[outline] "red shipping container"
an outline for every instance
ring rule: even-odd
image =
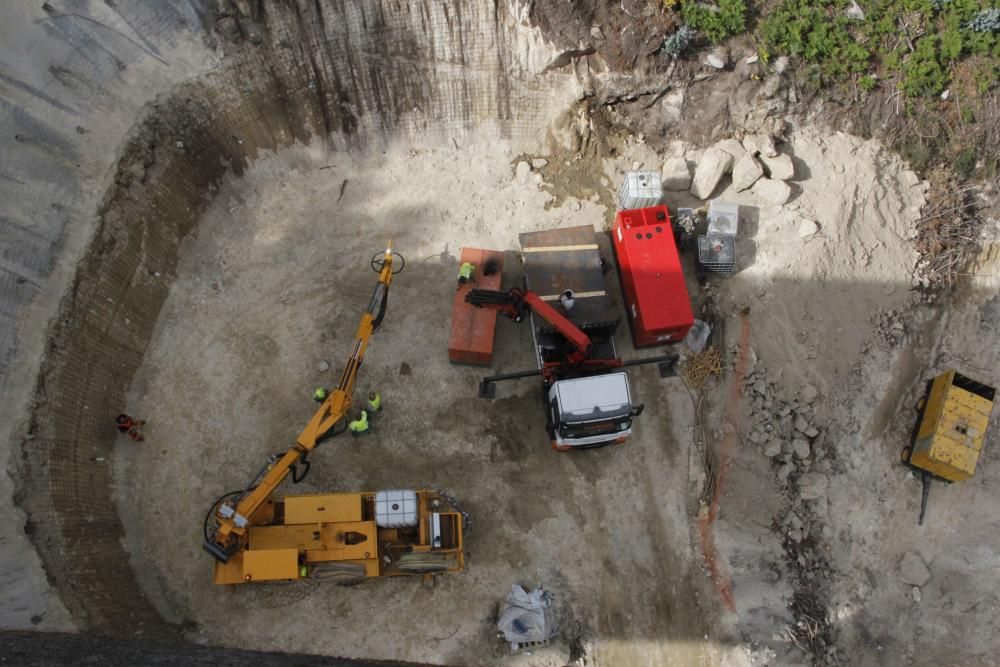
[[[622,288],[635,346],[644,347],[673,343],[683,340],[693,323],[693,314],[667,207],[663,206],[621,211],[617,213],[612,233],[613,245],[619,265]]]

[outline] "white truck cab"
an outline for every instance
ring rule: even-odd
[[[549,388],[547,398],[554,448],[562,451],[579,448],[588,448],[623,442],[631,433],[632,418],[642,410],[632,405],[627,373],[619,372],[556,381]]]

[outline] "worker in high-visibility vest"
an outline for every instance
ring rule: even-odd
[[[367,396],[366,403],[366,412],[370,425],[373,425],[376,420],[377,413],[381,412],[382,403],[380,394],[374,391],[370,391]]]
[[[357,415],[356,419],[348,424],[348,429],[351,433],[352,436],[357,437],[365,434],[370,433],[370,427],[367,412],[363,410]]]
[[[313,394],[313,400],[316,402],[321,403],[326,400],[329,394],[328,390],[324,387],[320,387],[315,390]]]
[[[472,280],[472,277],[475,271],[475,265],[469,262],[465,262],[461,264],[458,276],[458,283],[460,286],[465,284]]]

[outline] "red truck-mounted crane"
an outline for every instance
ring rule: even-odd
[[[493,398],[496,381],[541,375],[548,431],[554,448],[561,451],[589,448],[624,442],[631,433],[632,419],[642,413],[643,405],[634,405],[624,367],[659,362],[662,376],[672,375],[676,354],[625,362],[618,356],[613,335],[618,323],[605,289],[604,274],[593,227],[582,226],[521,234],[526,289],[514,288],[506,292],[473,288],[466,296],[466,301],[475,307],[495,309],[516,322],[531,319],[537,369],[485,377],[480,384],[480,397]]]
[[[575,365],[583,363],[590,357],[592,342],[589,337],[574,324],[532,291],[525,291],[515,287],[506,292],[478,289],[472,289],[466,296],[466,302],[478,307],[493,308],[518,324],[532,312],[536,313],[555,328],[567,341],[572,348],[565,352],[568,363]],[[621,366],[620,358],[607,363],[608,367]],[[549,368],[559,367],[555,362],[548,362],[544,365]],[[563,296],[567,299],[572,298],[571,292]]]

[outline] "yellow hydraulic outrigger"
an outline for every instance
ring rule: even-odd
[[[352,398],[357,376],[371,335],[380,326],[387,304],[388,291],[393,275],[393,254],[391,240],[383,256],[373,258],[372,267],[380,273],[368,306],[360,321],[352,350],[337,387],[323,403],[285,453],[272,456],[252,482],[244,489],[226,494],[215,501],[206,516],[204,528],[204,548],[220,562],[225,563],[243,546],[252,517],[290,473],[296,483],[304,478],[309,466],[308,455],[325,437],[342,431],[346,424],[346,417],[352,406]],[[213,534],[209,529],[209,522],[214,514],[217,524]],[[297,473],[297,463],[304,467],[301,477]]]

